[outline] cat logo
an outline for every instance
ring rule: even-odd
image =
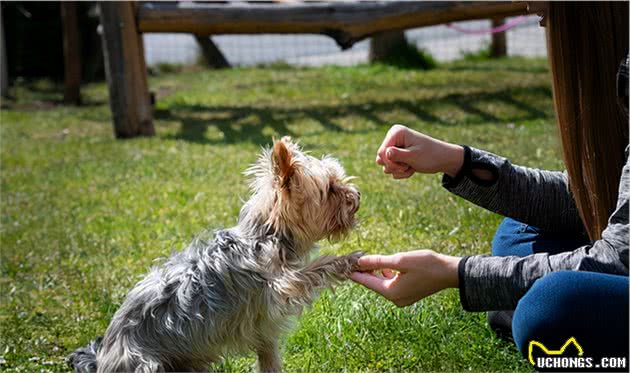
[[[564,354],[565,351],[569,345],[573,344],[576,348],[579,356],[583,356],[583,349],[580,344],[576,341],[575,337],[570,337],[559,350],[550,350],[545,346],[541,343],[533,340],[529,342],[528,355],[529,361],[532,365],[536,366],[532,353],[535,346],[539,347],[546,355],[551,356],[556,356]]]

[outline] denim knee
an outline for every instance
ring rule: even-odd
[[[572,296],[563,291],[549,291],[549,289],[560,290],[567,282],[571,282],[572,272],[564,271],[550,273],[535,282],[529,291],[519,301],[514,314],[512,328],[514,340],[519,350],[523,353],[527,353],[527,345],[530,340],[541,340],[550,331],[558,326],[557,320],[562,320],[567,316],[564,314],[572,311],[566,307],[567,300]]]
[[[531,246],[533,241],[537,239],[538,234],[531,229],[527,225],[510,218],[504,218],[498,227],[492,242],[492,256],[524,256],[532,254]]]
[[[565,251],[570,251],[588,243],[588,240],[583,239],[563,234],[545,232],[538,228],[515,220],[510,218],[504,218],[497,230],[492,241],[492,256],[519,256],[524,257],[535,253],[546,252],[553,254]]]
[[[559,348],[569,337],[575,337],[583,346],[586,352],[594,356],[627,350],[628,308],[628,277],[598,273],[571,271],[561,271],[547,274],[536,282],[518,303],[514,314],[512,328],[514,340],[520,352],[527,355],[528,343],[533,340],[541,342],[549,348]]]

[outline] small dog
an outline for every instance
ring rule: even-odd
[[[211,363],[219,361],[226,355],[254,350],[257,354],[259,371],[273,372],[282,370],[278,345],[281,332],[288,328],[289,316],[299,315],[303,307],[311,303],[318,291],[348,277],[362,253],[356,252],[342,257],[322,256],[308,264],[308,257],[318,241],[325,238],[336,239],[345,235],[355,224],[354,216],[360,205],[360,194],[337,160],[328,156],[318,159],[304,153],[287,136],[274,143],[273,148],[264,150],[257,162],[245,172],[251,177],[252,196],[241,209],[237,226],[215,232],[211,240],[196,238],[185,250],[170,257],[163,266],[154,269],[132,289],[111,322],[104,336],[70,355],[67,362],[78,372],[117,372],[206,371]]]

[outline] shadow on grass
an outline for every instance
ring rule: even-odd
[[[469,94],[451,94],[446,96],[419,100],[403,99],[332,105],[317,105],[302,107],[210,106],[199,104],[175,104],[168,108],[156,111],[155,118],[182,123],[178,133],[165,137],[206,144],[250,142],[261,145],[268,143],[270,135],[264,131],[269,127],[278,134],[295,136],[286,125],[297,121],[309,119],[318,123],[326,131],[353,133],[365,132],[366,129],[346,128],[338,123],[341,118],[349,116],[359,117],[378,126],[388,126],[392,124],[381,119],[379,114],[405,109],[419,120],[428,124],[445,126],[487,124],[498,124],[546,118],[551,115],[519,97],[526,96],[535,102],[542,99],[547,100],[552,96],[549,87],[537,86]],[[452,108],[466,114],[466,120],[455,122],[442,118],[436,109]],[[508,107],[510,110],[499,117],[487,109],[499,106]],[[207,133],[208,128],[213,128],[223,135],[219,138],[208,138]]]
[[[491,72],[502,71],[518,73],[548,73],[550,69],[546,66],[541,66],[536,64],[528,65],[523,64],[516,66],[509,64],[485,64],[486,61],[481,61],[477,63],[474,61],[470,61],[464,64],[456,62],[451,65],[442,68],[449,71],[468,72]]]
[[[65,104],[63,98],[64,87],[63,82],[47,79],[28,78],[30,79],[21,79],[19,83],[15,83],[10,87],[8,96],[3,99],[0,105],[1,109],[28,111],[37,110],[50,110],[62,106],[88,108],[92,108],[108,104],[106,100],[95,100],[83,94],[81,98],[81,104],[77,106],[70,104]]]

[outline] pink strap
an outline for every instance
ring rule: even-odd
[[[525,16],[519,16],[500,26],[493,28],[489,29],[485,29],[475,30],[463,28],[451,23],[447,23],[446,26],[460,32],[470,34],[492,34],[496,33],[503,32],[525,21],[527,17]]]

